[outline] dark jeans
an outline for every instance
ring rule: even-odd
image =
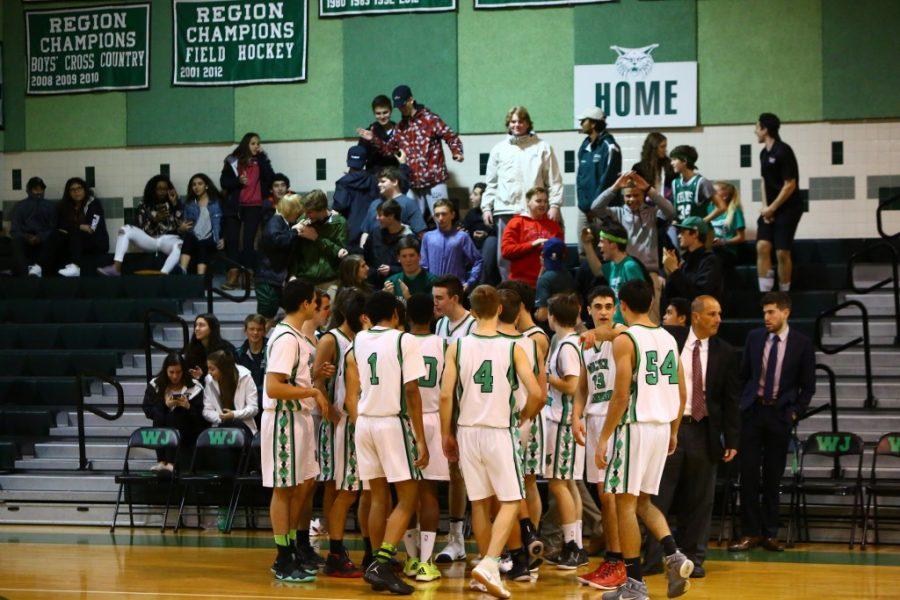
[[[105,245],[94,236],[78,229],[72,230],[60,230],[58,240],[58,247],[59,263],[62,267],[72,262],[81,268],[83,256],[103,255],[107,254],[109,250],[108,238]]]
[[[191,257],[193,265],[202,264],[208,265],[215,254],[216,250],[216,244],[211,237],[201,240],[197,239],[193,232],[188,232],[184,237],[184,242],[182,248],[182,255],[187,255]]]
[[[482,283],[490,285],[497,285],[501,280],[497,258],[498,254],[497,246],[499,242],[497,236],[490,236],[484,239],[481,251],[483,259]]]
[[[780,484],[785,468],[793,423],[783,417],[779,408],[775,406],[764,406],[757,403],[742,412],[742,422],[740,448],[741,497],[742,532],[744,536],[756,536],[777,537],[779,525]]]
[[[14,274],[19,275],[26,275],[30,265],[35,264],[40,265],[45,275],[49,274],[53,270],[56,247],[56,234],[51,234],[46,241],[41,242],[37,245],[31,245],[24,237],[12,236],[12,246],[14,266]]]
[[[264,210],[262,206],[241,206],[237,216],[223,216],[223,237],[225,241],[225,248],[227,257],[250,269],[255,269],[256,263],[256,254],[254,247],[256,236],[262,224]]]
[[[153,426],[174,428],[179,431],[180,439],[180,463],[187,464],[190,460],[190,454],[195,443],[199,431],[199,427],[193,414],[182,408],[176,408],[175,410],[167,411],[163,417],[153,419]],[[172,448],[164,448],[156,451],[158,461],[163,461],[171,463],[175,462],[176,451]]]

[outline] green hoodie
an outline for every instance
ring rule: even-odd
[[[345,248],[347,243],[347,221],[340,215],[332,212],[327,220],[313,225],[319,236],[317,240],[313,241],[301,237],[297,239],[291,274],[314,284],[332,280],[337,278],[340,261],[338,254],[340,250]]]

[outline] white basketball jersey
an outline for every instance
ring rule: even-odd
[[[572,375],[579,376],[581,359],[579,344],[579,334],[572,333],[559,340],[552,352],[548,364],[548,373],[561,379]],[[552,421],[560,423],[571,423],[572,414],[574,406],[574,397],[564,393],[551,385],[549,386],[548,409],[547,415]]]
[[[423,359],[413,336],[399,331],[378,326],[358,333],[354,340],[353,351],[358,368],[361,387],[361,393],[357,414],[369,416],[392,416],[407,413],[405,390],[405,383],[426,375]]]
[[[329,386],[329,399],[333,407],[342,411],[344,406],[346,393],[346,356],[348,351],[352,345],[352,341],[339,328],[333,328],[326,333],[333,335],[335,339],[335,352],[336,358],[335,363],[335,375]]]
[[[629,405],[622,422],[627,423],[638,422],[669,423],[677,417],[680,401],[678,379],[679,355],[677,344],[674,338],[662,327],[648,327],[640,325],[632,325],[625,333],[632,339],[635,349],[635,366],[633,372]]]
[[[308,357],[308,370],[310,378],[310,386],[312,386],[312,369],[315,361],[318,338],[311,339],[304,334],[301,333],[301,344],[305,350]],[[301,401],[310,409],[311,414],[321,416],[321,412],[317,403],[311,398],[306,398]]]
[[[434,334],[423,335],[411,334],[419,345],[425,367],[425,376],[421,377],[418,382],[422,403],[422,413],[434,413],[440,410],[440,402],[441,382],[444,366],[447,343],[439,336]]]
[[[537,377],[537,349],[536,342],[532,339],[522,334],[514,336],[501,333],[499,335],[515,341],[517,346],[521,348],[525,353],[533,372]],[[514,391],[516,412],[520,411],[526,406],[528,393],[521,381],[515,375],[515,387]]]
[[[436,334],[444,339],[448,345],[457,340],[470,334],[475,329],[476,319],[468,311],[460,321],[453,324],[447,316],[442,317],[437,321],[436,328]]]
[[[471,334],[457,342],[456,360],[458,365],[458,393],[460,409],[457,425],[502,428],[507,428],[515,425],[514,412],[515,399],[513,393],[515,379],[514,352],[516,342],[506,337],[498,335],[490,336]]]
[[[270,333],[266,349],[267,372],[276,372],[288,375],[287,383],[291,385],[306,388],[312,388],[311,369],[314,358],[309,352],[310,344],[303,334],[282,320]],[[263,409],[273,409],[277,407],[278,401],[269,397],[264,378],[263,393]],[[302,400],[297,400],[298,408],[307,411],[316,403],[310,398]],[[287,344],[288,338],[293,343]]]
[[[587,374],[588,395],[585,413],[594,416],[606,416],[615,383],[615,364],[612,349],[612,342],[606,341],[582,350],[582,358]]]

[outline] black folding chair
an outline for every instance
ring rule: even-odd
[[[251,441],[249,449],[246,453],[238,474],[234,481],[234,490],[229,507],[226,528],[226,532],[231,532],[233,523],[240,501],[240,496],[245,486],[256,488],[262,488],[261,457],[261,434],[257,433]],[[255,507],[245,505],[245,519],[248,526],[256,528]]]
[[[209,487],[221,488],[226,485],[233,485],[244,457],[248,444],[246,429],[239,427],[217,427],[205,429],[198,437],[188,472],[179,475],[178,479],[183,486],[182,496],[175,531],[183,524],[184,507],[189,494],[194,490],[198,527],[200,527],[202,516],[199,495],[196,488]]]
[[[808,495],[821,496],[853,496],[851,519],[850,549],[854,546],[858,520],[863,514],[863,496],[862,469],[864,450],[864,442],[860,436],[847,432],[819,432],[810,435],[801,446],[800,466],[794,492],[791,512],[798,525],[802,523],[806,541],[809,541],[809,523],[807,499]],[[837,465],[839,472],[826,477],[807,477],[805,470],[809,468],[806,461],[809,456],[820,456],[832,459],[832,465]],[[844,476],[842,459],[856,457],[856,468],[850,468],[848,476]]]
[[[869,481],[864,485],[867,497],[862,537],[861,548],[865,549],[867,544],[868,525],[871,519],[874,526],[874,543],[879,545],[879,530],[878,497],[900,497],[900,478],[878,477],[877,468],[879,457],[892,458],[892,463],[896,464],[896,459],[900,459],[900,432],[890,432],[881,436],[874,450]]]
[[[172,494],[177,476],[176,471],[136,471],[132,470],[129,463],[132,449],[169,450],[174,453],[173,463],[177,469],[180,440],[179,432],[174,428],[154,427],[142,427],[133,431],[129,439],[125,455],[123,468],[121,472],[115,476],[115,481],[119,486],[113,520],[110,528],[111,532],[115,530],[123,491],[128,504],[130,526],[134,528],[134,514],[147,515],[155,513],[149,509],[135,513],[133,506],[132,485],[166,484],[167,489],[165,506],[161,528],[161,532],[165,530]]]

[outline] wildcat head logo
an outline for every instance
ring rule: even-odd
[[[615,66],[619,75],[625,78],[640,77],[645,78],[649,75],[653,68],[654,62],[651,54],[653,50],[657,48],[660,44],[652,44],[641,48],[626,48],[614,45],[609,47],[616,52],[618,56],[615,62]]]

